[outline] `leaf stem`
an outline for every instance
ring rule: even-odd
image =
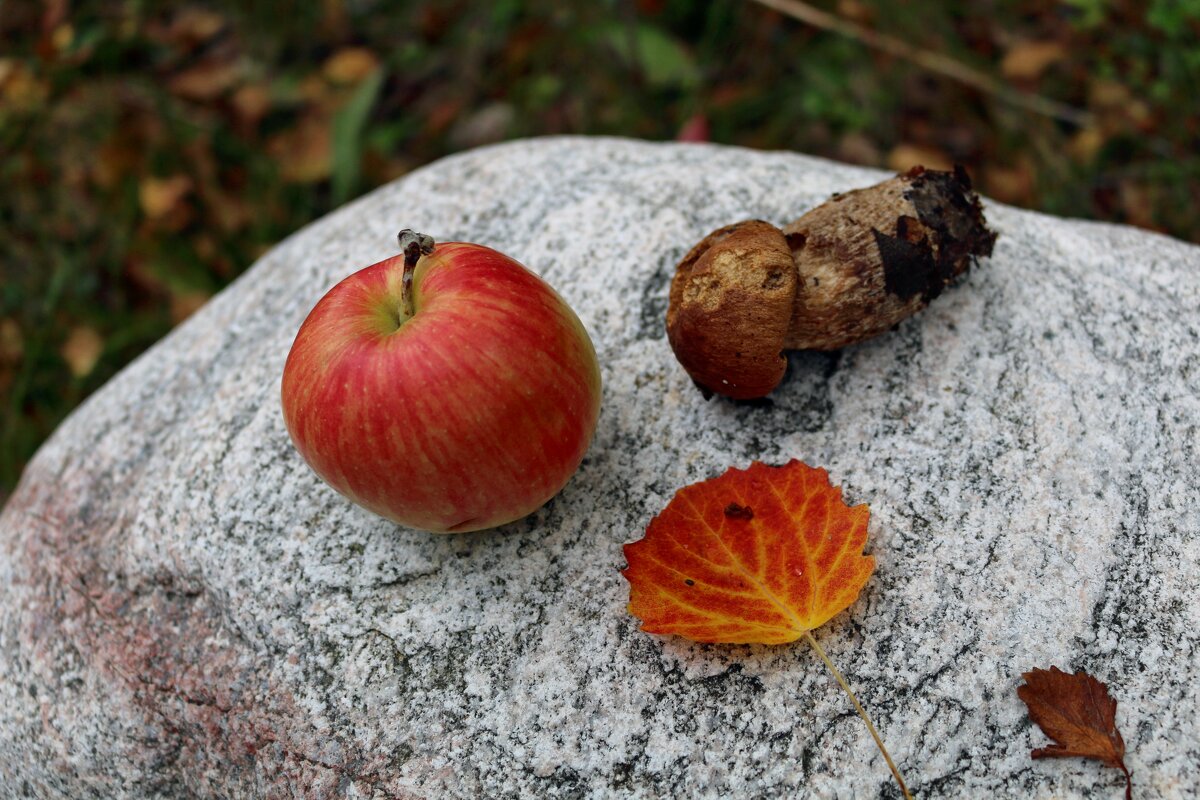
[[[856,711],[865,723],[878,748],[885,759],[906,800],[912,800],[911,794],[871,720],[861,705],[847,682],[809,631],[805,631],[804,636],[807,642],[822,660],[838,683],[848,696]]]

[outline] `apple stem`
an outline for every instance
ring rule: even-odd
[[[417,263],[422,255],[428,255],[433,252],[435,245],[434,239],[430,236],[408,229],[403,229],[397,236],[399,246],[404,255],[405,259],[401,290],[402,312],[405,319],[412,317],[415,312],[412,287],[414,274]]]

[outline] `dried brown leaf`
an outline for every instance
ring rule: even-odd
[[[22,63],[3,58],[0,62],[0,105],[12,111],[27,112],[40,109],[49,96],[50,89],[47,83],[39,78]]]
[[[177,209],[192,189],[192,180],[186,175],[178,174],[164,178],[149,176],[142,179],[139,185],[139,200],[143,211],[147,217],[153,220],[161,219]]]
[[[1085,672],[1066,673],[1053,666],[1049,670],[1035,669],[1023,674],[1026,683],[1018,688],[1018,695],[1028,708],[1029,716],[1055,743],[1047,747],[1034,749],[1030,756],[1035,759],[1050,757],[1079,757],[1097,760],[1108,766],[1121,769],[1126,776],[1126,799],[1130,799],[1132,792],[1130,774],[1124,762],[1125,744],[1115,722],[1117,703],[1111,696],[1106,685]]]
[[[369,76],[379,65],[379,60],[373,52],[365,48],[359,47],[348,47],[338,51],[328,58],[323,66],[323,71],[327,79],[334,83],[341,84],[357,83]]]
[[[238,117],[245,125],[254,126],[270,111],[272,104],[272,97],[267,87],[262,84],[252,83],[241,86],[232,96],[231,103]]]
[[[24,351],[24,338],[19,324],[16,319],[6,318],[0,319],[0,364],[6,364],[10,365],[18,363],[22,358]]]
[[[170,26],[170,35],[181,43],[192,44],[201,43],[210,39],[222,30],[226,23],[224,18],[219,14],[209,10],[196,7],[188,7],[181,10],[174,18]]]
[[[1034,202],[1036,195],[1036,167],[1029,157],[1022,157],[1010,164],[996,164],[985,167],[983,171],[983,191],[994,199],[1007,203],[1028,205]]]
[[[173,323],[177,324],[188,318],[206,303],[212,297],[209,293],[201,291],[188,291],[179,293],[172,293],[170,300],[170,312]]]
[[[60,353],[73,375],[80,378],[85,377],[92,372],[103,351],[104,345],[103,339],[96,330],[88,326],[78,326],[73,328],[61,348]]]
[[[208,60],[200,63],[172,77],[168,84],[170,91],[178,96],[197,101],[210,101],[220,96],[237,84],[241,77],[242,72],[241,65],[235,61]]]
[[[920,165],[932,170],[949,171],[954,168],[954,160],[944,152],[929,146],[902,143],[893,148],[887,157],[887,163],[889,168],[897,172],[904,172],[915,166]]]
[[[1037,80],[1049,67],[1065,58],[1067,54],[1065,47],[1060,42],[1050,41],[1023,41],[1015,44],[1005,55],[1001,63],[1001,72],[1008,80],[1029,82]]]
[[[1080,129],[1067,143],[1066,150],[1067,154],[1078,163],[1088,164],[1094,161],[1107,142],[1107,138],[1104,132],[1094,125]]]
[[[311,115],[305,117],[294,127],[272,138],[267,145],[268,153],[278,162],[283,180],[295,183],[314,183],[328,178],[332,170],[332,134],[330,121],[321,116]]]

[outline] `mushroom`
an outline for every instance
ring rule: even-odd
[[[781,229],[765,221],[751,220],[720,228],[704,238],[679,262],[671,284],[667,320],[668,338],[675,355],[701,390],[739,399],[762,398],[777,386],[786,371],[785,349],[835,350],[885,332],[927,305],[966,271],[975,258],[991,254],[996,235],[987,228],[980,202],[961,166],[949,173],[916,168],[874,186],[837,195]]]

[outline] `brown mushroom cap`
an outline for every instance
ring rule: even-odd
[[[792,315],[798,276],[789,246],[781,230],[764,221],[750,220],[715,230],[692,249],[678,265],[671,285],[667,321],[668,339],[678,360],[700,388],[736,399],[762,398],[777,386],[786,371],[787,362],[783,352]]]

